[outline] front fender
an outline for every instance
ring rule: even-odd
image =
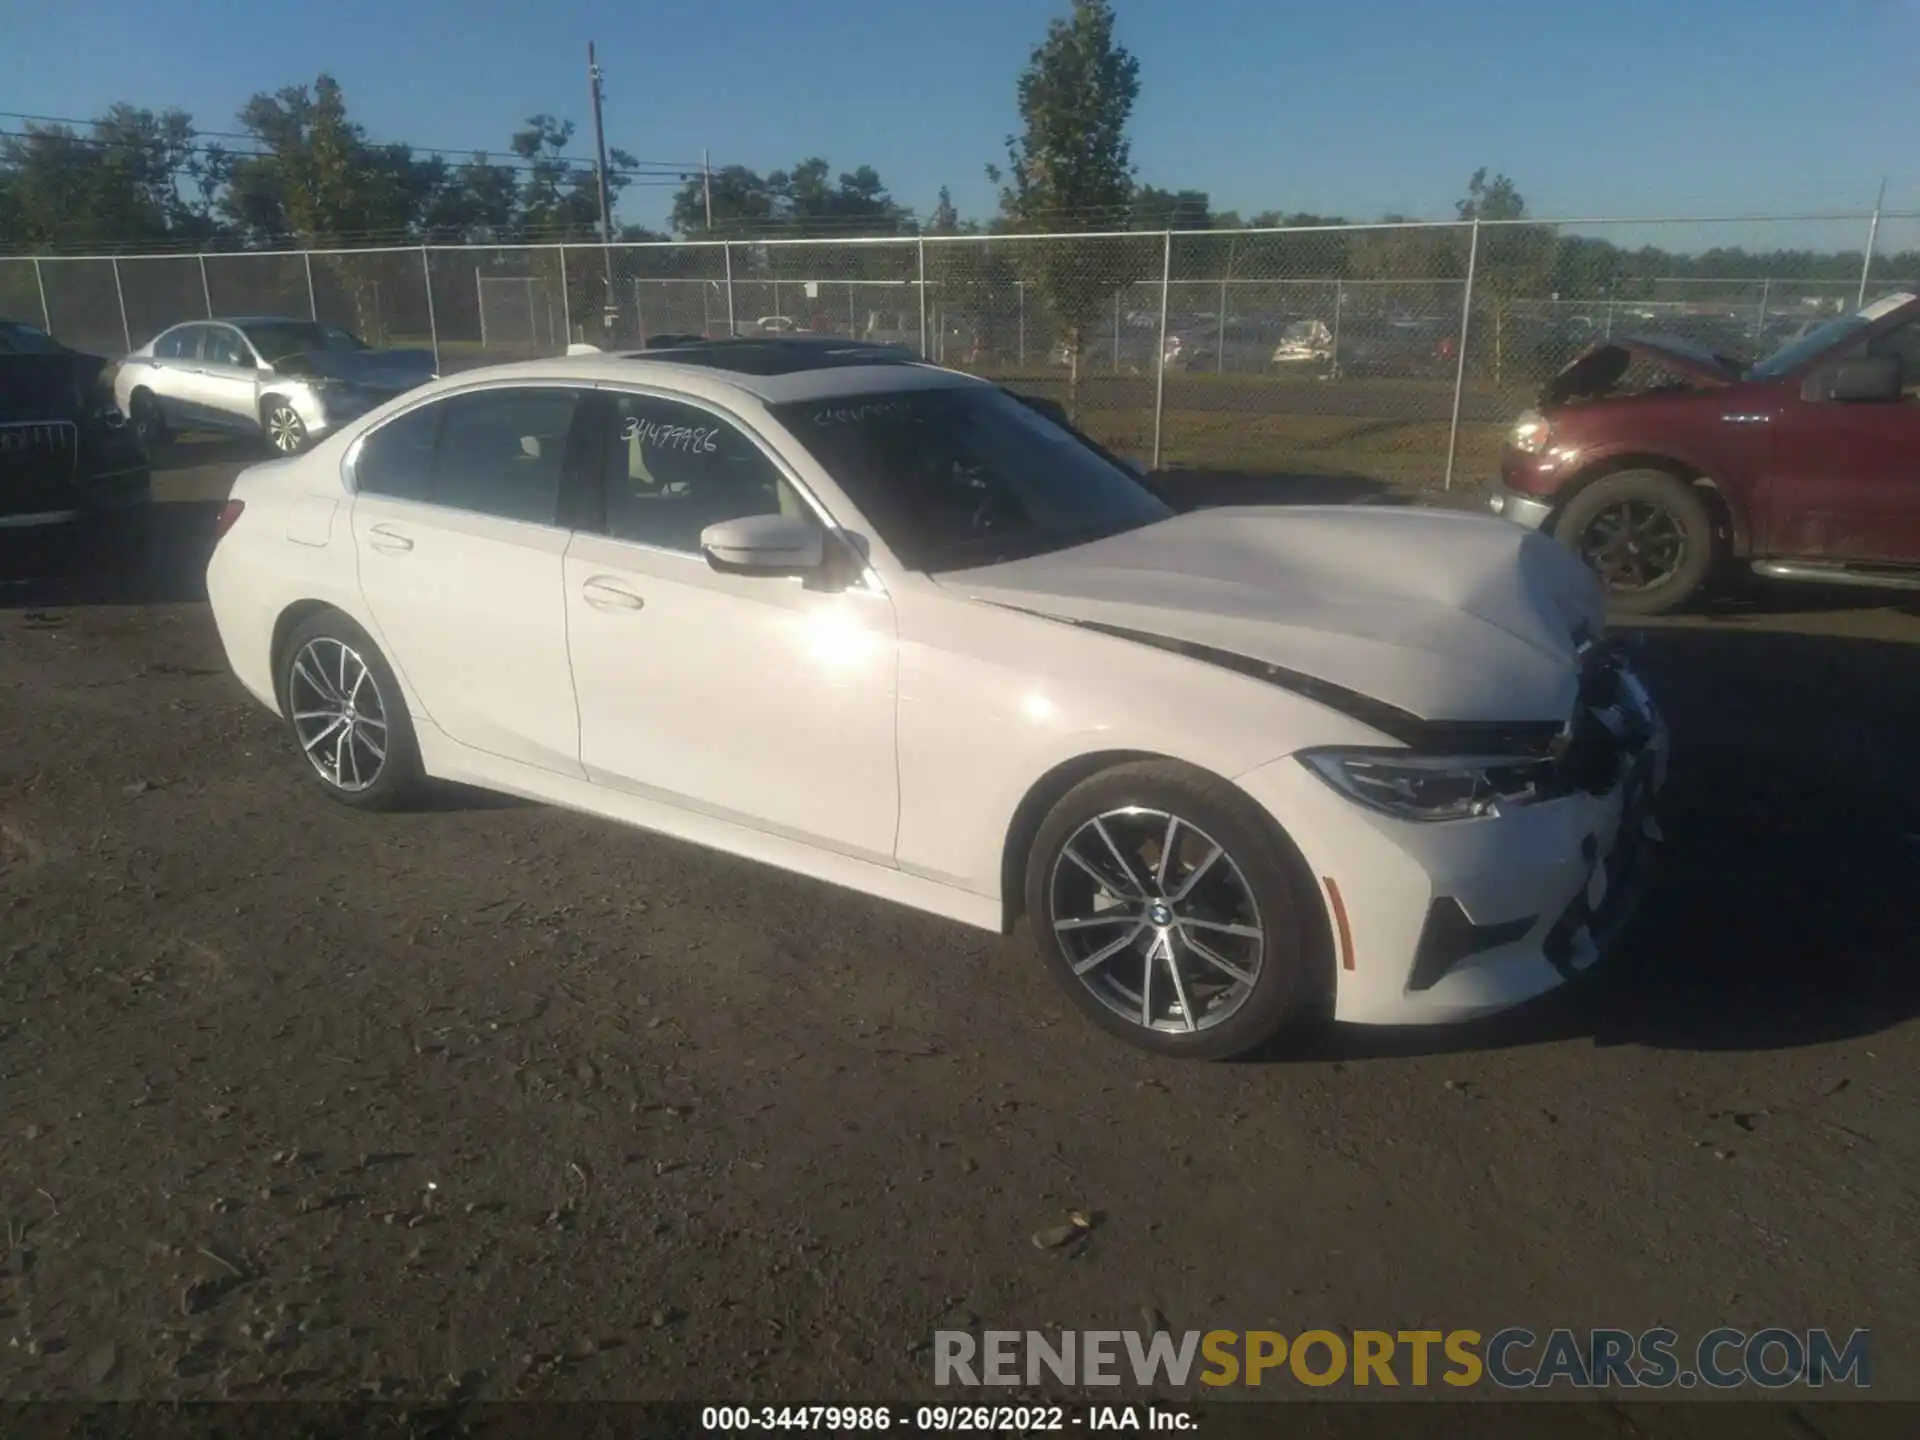
[[[1662,442],[1658,447],[1614,445],[1583,449],[1570,474],[1549,498],[1557,514],[1576,494],[1605,475],[1624,469],[1647,469],[1682,470],[1705,481],[1719,497],[1732,533],[1733,554],[1743,556],[1752,553],[1752,528],[1749,486],[1690,445]]]
[[[988,897],[1001,897],[1005,847],[1023,803],[1049,776],[1082,757],[1124,754],[1173,758],[1229,780],[1307,745],[1392,743],[1365,725],[1291,692],[1181,655],[976,602],[898,595],[902,639],[898,740],[901,811],[896,860],[901,869]]]

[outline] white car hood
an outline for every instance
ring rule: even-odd
[[[941,584],[982,601],[1207,647],[1298,673],[1435,722],[1563,722],[1573,711],[1579,687],[1578,635],[1602,636],[1605,592],[1585,566],[1550,538],[1496,518],[1420,508],[1302,507],[1206,509],[1060,552],[941,576]]]

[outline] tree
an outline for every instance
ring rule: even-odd
[[[312,86],[288,86],[272,95],[258,93],[240,110],[239,123],[256,143],[258,154],[223,154],[218,160],[225,189],[219,207],[247,239],[271,246],[292,235],[310,244],[384,243],[413,233],[423,203],[437,176],[431,166],[415,160],[410,145],[370,143],[362,126],[348,118],[344,94],[334,78],[322,73]]]
[[[570,160],[564,153],[575,133],[575,125],[544,113],[529,117],[525,127],[511,138],[510,149],[525,165],[519,200],[519,225],[528,239],[536,241],[593,241],[601,238],[597,168]],[[609,149],[606,181],[610,211],[615,207],[620,192],[626,188],[638,163],[632,155],[618,147]]]
[[[876,170],[864,165],[833,178],[828,160],[809,156],[789,170],[776,170],[765,176],[743,166],[730,166],[711,174],[711,229],[708,224],[708,176],[689,175],[676,193],[671,215],[673,229],[688,238],[727,239],[893,234],[905,231],[912,213],[894,201]]]
[[[1502,381],[1506,365],[1506,343],[1512,308],[1516,300],[1538,298],[1548,291],[1554,270],[1557,237],[1550,227],[1523,224],[1526,202],[1510,178],[1500,173],[1489,180],[1487,167],[1482,166],[1470,178],[1467,196],[1455,204],[1460,220],[1481,223],[1474,277],[1474,296],[1486,307],[1492,322],[1492,375],[1496,385]]]
[[[1208,193],[1194,190],[1168,191],[1145,185],[1135,192],[1130,207],[1130,228],[1155,231],[1176,230],[1203,230],[1216,228]]]
[[[69,126],[27,124],[23,135],[0,139],[0,245],[34,251],[56,245],[94,249],[166,248],[206,240],[219,228],[209,210],[215,178],[187,114],[178,110],[152,111],[118,103],[93,122],[85,136]]]
[[[1001,187],[1001,208],[1010,230],[1029,232],[1114,228],[1125,222],[1136,189],[1127,129],[1139,91],[1139,61],[1115,39],[1115,19],[1110,0],[1074,0],[1071,15],[1053,22],[1017,81],[1017,103],[1023,129],[1007,139],[1008,170],[988,167],[988,178]],[[1105,301],[1141,271],[1147,258],[1137,243],[1119,240],[1073,246],[1035,245],[1025,256],[1027,276],[1052,313],[1069,357],[1070,408],[1077,409],[1080,363],[1090,321]]]

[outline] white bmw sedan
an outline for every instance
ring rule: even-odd
[[[1667,733],[1637,678],[1604,639],[1601,585],[1552,540],[1492,518],[1411,508],[1175,509],[1045,405],[880,348],[759,338],[496,367],[426,384],[345,427],[306,454],[245,471],[223,512],[207,584],[227,657],[244,686],[280,715],[311,779],[338,801],[372,810],[399,804],[423,775],[514,793],[689,840],[1000,933],[1027,917],[1046,965],[1089,1018],[1137,1045],[1192,1058],[1240,1054],[1310,1014],[1363,1023],[1448,1021],[1490,1013],[1546,992],[1592,963],[1632,907],[1666,765]]]

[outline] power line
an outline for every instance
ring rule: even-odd
[[[405,141],[387,142],[365,141],[370,149],[405,148],[418,155],[438,159],[453,155],[486,156],[486,160],[470,159],[445,162],[457,168],[499,168],[523,171],[558,166],[564,169],[593,169],[595,162],[592,157],[555,155],[531,162],[518,157],[495,159],[492,147],[440,147],[417,145]],[[127,149],[151,148],[176,150],[190,154],[220,154],[241,158],[272,158],[272,150],[241,151],[222,146],[172,145],[163,137],[72,135],[54,131],[0,129],[0,137]],[[672,174],[678,184],[701,177],[701,163],[637,159],[632,166],[613,168],[647,174]],[[0,119],[38,123],[100,128],[101,121],[0,111]],[[190,126],[191,137],[242,140],[257,145],[263,143],[259,134],[208,130]]]
[[[74,115],[30,115],[18,109],[0,109],[0,119],[15,119],[43,125],[83,125],[88,129],[98,129],[103,119],[80,119]],[[423,146],[407,140],[368,140],[374,148],[396,144],[437,156],[456,154],[492,154],[492,146]],[[652,165],[672,171],[688,171],[698,176],[702,166],[697,159],[641,159],[638,165]],[[253,140],[256,145],[260,137],[249,131],[208,131],[188,120],[188,129],[198,136],[210,136],[216,140]],[[593,156],[554,156],[573,165],[592,165]],[[124,144],[141,144],[130,138]]]

